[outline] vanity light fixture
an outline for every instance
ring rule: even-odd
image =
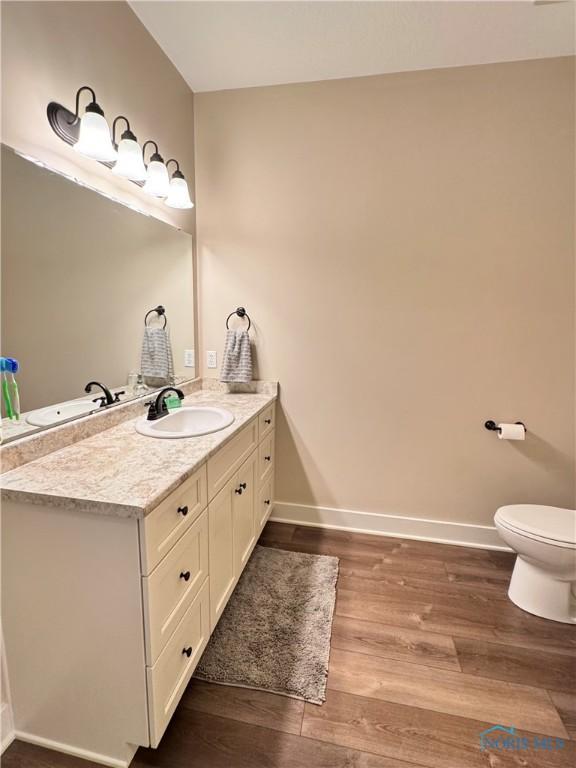
[[[117,116],[113,122],[112,133],[112,141],[118,152],[118,159],[112,170],[115,175],[130,180],[138,182],[146,181],[147,173],[143,158],[143,153],[137,141],[136,137],[130,128],[130,124],[127,118],[123,116]],[[116,145],[116,125],[119,120],[125,121],[126,125],[126,129],[121,135],[120,142]]]
[[[194,204],[190,197],[187,183],[177,160],[172,159],[165,164],[155,141],[146,141],[141,150],[127,117],[120,115],[113,120],[112,135],[102,109],[96,101],[95,90],[88,86],[82,86],[76,93],[75,112],[56,102],[50,102],[47,107],[47,115],[50,126],[61,140],[72,146],[78,153],[95,160],[111,169],[116,176],[129,180],[143,188],[146,193],[156,198],[163,199],[168,207],[184,210],[193,208]],[[92,99],[87,106],[84,114],[80,119],[80,97],[83,91],[88,91]],[[120,141],[116,143],[116,125],[119,120],[125,121],[126,128],[120,137]],[[145,150],[150,143],[155,149],[146,165],[145,159]],[[170,180],[167,165],[172,162],[176,164],[176,168]]]
[[[176,163],[176,169],[172,175],[169,187],[169,193],[165,203],[168,207],[178,209],[190,209],[195,206],[190,197],[187,183],[184,176],[180,170],[178,161],[174,159],[169,159],[166,164],[167,169],[170,163]]]
[[[143,144],[143,154],[148,144],[152,144],[156,150],[151,156],[147,168],[146,181],[144,185],[144,191],[152,196],[159,198],[166,198],[169,193],[169,178],[167,169],[162,157],[159,153],[158,146],[155,141],[149,140]]]

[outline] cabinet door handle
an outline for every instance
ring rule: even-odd
[[[245,490],[247,487],[247,483],[245,482],[239,484],[241,488]]]
[[[243,491],[241,487],[235,489],[235,493],[239,495],[242,495]]]
[[[271,455],[266,455],[268,456],[264,456],[264,459],[267,461],[271,461]]]
[[[264,504],[266,505],[270,505],[270,499],[266,499],[268,500],[264,500]]]
[[[192,654],[192,650],[193,650],[191,646],[187,647],[182,650],[182,654],[187,656],[189,659]]]
[[[178,507],[177,512],[181,514],[183,515],[181,516],[185,516],[187,515],[189,510],[187,505],[183,505],[185,506]]]
[[[190,578],[190,571],[180,572],[180,578],[185,580],[187,582]]]
[[[271,419],[266,419],[264,420],[265,424],[271,424]]]

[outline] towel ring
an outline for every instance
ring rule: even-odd
[[[249,316],[246,311],[244,307],[238,307],[234,312],[230,313],[226,320],[226,328],[229,329],[229,320],[234,314],[243,319],[248,319],[248,326],[246,330],[249,331],[251,326],[251,321]]]
[[[156,306],[158,307],[152,309],[146,313],[144,320],[145,327],[147,324],[147,320],[150,314],[157,313],[158,317],[163,317],[164,323],[163,328],[165,329],[167,324],[167,320],[165,308],[161,305]]]

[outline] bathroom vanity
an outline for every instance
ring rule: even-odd
[[[114,766],[128,766],[138,746],[157,746],[272,510],[274,483],[275,387],[270,393],[229,394],[201,390],[186,398],[186,404],[213,404],[232,411],[234,423],[220,432],[189,439],[161,440],[137,434],[133,419],[22,466],[2,476],[2,593],[5,642],[17,738]]]

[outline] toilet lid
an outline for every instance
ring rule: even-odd
[[[537,537],[547,540],[576,545],[576,510],[573,510],[541,505],[508,505],[498,509],[494,519],[507,527],[529,536]]]

